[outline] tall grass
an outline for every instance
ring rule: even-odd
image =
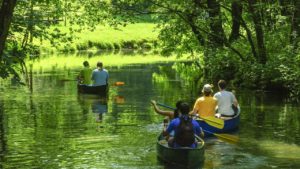
[[[78,36],[81,42],[86,42],[90,41],[95,42],[118,43],[120,43],[126,41],[135,41],[148,40],[146,41],[156,40],[159,31],[155,31],[155,27],[156,25],[152,23],[134,23],[136,24],[131,24],[124,27],[119,27],[116,29],[106,26],[97,26],[95,30],[96,31],[90,32],[92,31],[85,31]]]
[[[115,28],[108,26],[104,26],[100,25],[95,28],[94,31],[88,30],[82,30],[84,31],[74,33],[74,38],[70,44],[70,42],[62,43],[58,45],[58,51],[66,51],[89,50],[97,50],[101,49],[112,50],[119,50],[123,48],[128,49],[137,49],[141,48],[144,49],[153,48],[153,44],[157,40],[158,32],[155,28],[156,24],[152,23],[134,23],[136,24],[131,24],[124,26],[126,27],[120,26]],[[34,43],[40,45],[43,51],[56,50],[56,49],[52,47],[49,41],[44,41],[41,45],[39,40]],[[57,27],[61,32],[68,33],[70,27],[58,26]],[[79,27],[75,26],[75,29]]]

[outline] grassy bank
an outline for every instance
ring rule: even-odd
[[[44,72],[48,72],[60,70],[67,70],[81,68],[82,66],[83,61],[88,60],[92,68],[95,68],[98,61],[102,61],[103,62],[105,67],[114,66],[121,66],[131,64],[148,64],[160,62],[169,62],[180,61],[174,56],[168,57],[164,57],[157,55],[141,55],[127,56],[116,54],[111,54],[109,55],[101,55],[90,57],[87,55],[78,56],[74,55],[58,55],[60,56],[55,55],[47,57],[43,57],[40,59],[35,61],[27,62],[29,64],[33,64],[33,71],[36,72],[42,73]],[[183,57],[181,60],[185,60]]]
[[[97,26],[94,31],[86,30],[79,32],[74,33],[74,38],[72,42],[61,43],[57,43],[57,48],[54,48],[47,40],[40,45],[42,52],[50,51],[54,51],[58,49],[58,51],[69,52],[73,52],[83,50],[111,50],[118,51],[122,49],[129,49],[142,50],[153,49],[156,44],[156,40],[157,38],[158,32],[155,28],[156,25],[153,23],[134,23],[136,24],[131,24],[124,27],[113,28],[108,26]],[[56,27],[63,33],[68,33],[69,29],[70,28],[61,26],[62,27]],[[39,40],[34,43],[39,44],[40,42]]]

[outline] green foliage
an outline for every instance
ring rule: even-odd
[[[190,82],[190,86],[192,86],[197,85],[200,79],[203,75],[203,73],[199,67],[199,63],[197,62],[179,62],[174,64],[173,69],[174,69],[178,72],[181,79],[183,79],[188,85]]]
[[[297,48],[297,33],[300,29],[296,22],[300,18],[297,14],[297,6],[291,2],[284,6],[277,1],[258,1],[254,5],[253,1],[221,1],[213,0],[209,1],[181,0],[83,0],[66,1],[56,0],[52,1],[34,0],[28,1],[19,1],[14,16],[10,37],[14,42],[18,42],[20,49],[30,53],[20,57],[19,61],[37,52],[27,49],[36,49],[34,45],[42,43],[43,47],[47,48],[49,44],[61,50],[69,51],[93,49],[109,49],[118,51],[123,48],[136,49],[148,49],[152,47],[157,48],[156,52],[166,56],[177,55],[179,59],[189,54],[192,65],[180,64],[175,66],[182,76],[194,83],[215,82],[220,79],[231,81],[237,86],[258,89],[270,90],[286,88],[295,96],[300,94],[299,82],[299,52]],[[239,20],[238,38],[229,41],[233,27],[233,22]],[[232,2],[243,8],[240,17],[233,16]],[[149,33],[149,30],[153,30],[157,23],[158,32]],[[73,38],[76,32],[80,32],[78,39]],[[111,26],[115,29],[104,30],[107,25]],[[8,59],[7,63],[16,63]],[[83,29],[90,29],[89,33]]]
[[[195,61],[201,60],[201,62],[194,62],[191,66],[176,65],[176,69],[188,80],[201,82],[208,81],[209,83],[224,79],[230,81],[237,86],[256,89],[269,90],[286,89],[291,91],[292,95],[299,95],[300,88],[298,83],[299,75],[299,60],[297,60],[299,54],[295,47],[298,45],[291,44],[291,35],[295,40],[296,32],[300,32],[299,26],[291,33],[291,22],[296,20],[291,18],[292,14],[299,20],[300,16],[296,16],[293,9],[297,9],[292,3],[288,3],[284,6],[276,1],[260,1],[254,4],[253,1],[218,1],[214,0],[201,2],[192,0],[183,1],[171,0],[164,1],[160,0],[151,1],[139,0],[133,0],[129,1],[116,1],[120,10],[114,12],[123,14],[129,16],[143,12],[156,13],[160,30],[159,35],[159,44],[162,49],[162,54],[168,56],[174,53],[180,57],[187,54],[192,56],[191,60]],[[233,30],[232,23],[234,20],[232,13],[231,4],[235,2],[243,8],[241,15],[239,33],[239,38],[229,42],[227,38]],[[222,32],[219,31],[224,31],[225,35],[221,38]],[[215,26],[221,24],[223,28]],[[148,1],[148,5],[144,4]]]
[[[18,77],[19,80],[19,77],[18,72],[23,71],[25,71],[20,69],[22,69],[22,65],[24,65],[24,61],[23,61],[27,56],[29,51],[30,52],[36,52],[34,46],[23,49],[17,42],[13,41],[14,42],[8,43],[8,45],[6,47],[8,50],[4,52],[4,54],[1,59],[2,63],[0,65],[0,74],[1,78],[6,78],[10,77],[11,73],[14,77]]]
[[[206,69],[206,76],[205,76],[210,82],[208,83],[216,83],[221,79],[223,79],[229,81],[234,79],[235,78],[239,68],[242,63],[238,57],[233,53],[223,49],[214,49],[216,50],[207,51],[206,60],[204,69]]]
[[[56,0],[51,1],[37,0],[29,0],[27,1],[17,1],[17,4],[14,10],[13,17],[8,38],[7,38],[5,51],[3,57],[1,57],[1,77],[5,78],[9,77],[9,74],[14,74],[14,76],[20,76],[16,74],[20,72],[27,74],[27,69],[25,63],[25,59],[32,59],[38,56],[40,51],[39,46],[33,42],[38,39],[41,42],[46,39],[50,41],[53,46],[58,47],[61,42],[68,42],[72,40],[71,34],[67,34],[66,32],[62,32],[58,29],[50,29],[50,25],[57,25],[61,21],[63,17],[67,17],[67,12],[75,11],[73,9],[65,7],[68,5],[66,1]]]
[[[96,26],[93,31],[88,30],[84,30],[80,32],[74,32],[72,42],[68,45],[63,46],[59,43],[58,51],[69,51],[73,49],[76,50],[111,50],[118,51],[121,49],[151,49],[155,48],[154,43],[156,43],[157,36],[158,32],[155,28],[155,24],[151,23],[134,23],[136,24],[131,24],[124,27],[123,26],[113,27],[106,26],[100,25]],[[43,51],[52,50],[51,45],[45,41],[42,45]],[[63,32],[67,32],[67,28],[63,26],[54,26]],[[65,47],[70,48],[70,50],[65,50]],[[34,44],[41,44],[38,41]],[[70,42],[66,42],[67,45]],[[76,28],[77,26],[73,26]]]
[[[90,64],[91,68],[96,68],[96,65],[100,57],[105,67],[110,66],[117,66],[137,64],[146,64],[162,62],[175,62],[176,60],[181,61],[186,61],[186,58],[182,58],[178,60],[174,55],[168,58],[157,55],[150,54],[148,55],[133,54],[132,56],[124,57],[124,54],[105,54],[105,55],[97,53],[93,53],[89,54],[85,53],[83,55],[73,54],[66,54],[58,56],[54,55],[47,57],[40,58],[32,61],[33,67],[33,72],[48,72],[58,70],[73,69],[77,69],[82,67],[83,61],[88,60]],[[166,72],[168,71],[164,70]]]
[[[26,74],[26,68],[24,62],[25,59],[31,59],[31,56],[39,54],[40,46],[45,49],[44,44],[51,46],[62,51],[72,51],[76,50],[76,45],[71,45],[74,41],[74,33],[79,32],[86,28],[93,30],[97,24],[106,22],[109,16],[109,1],[96,0],[88,0],[84,1],[78,0],[73,1],[51,0],[52,1],[44,0],[27,0],[25,1],[18,1],[13,14],[13,20],[11,24],[10,32],[8,37],[9,41],[6,42],[6,54],[1,59],[1,77],[9,77],[10,72],[11,73],[15,74],[20,71],[14,68],[20,67],[18,65],[22,66],[22,72]],[[86,49],[85,44],[78,44],[78,49]],[[59,29],[62,25],[66,26],[70,29]],[[18,46],[18,52],[13,48],[10,46]],[[19,57],[19,53],[23,53],[23,57]],[[12,56],[14,61],[10,61]],[[80,26],[72,27],[75,25],[79,25]],[[91,14],[95,17],[90,17]]]
[[[299,52],[295,53],[294,49],[290,46],[288,46],[283,49],[284,52],[280,53],[278,56],[275,70],[278,72],[279,76],[274,76],[274,80],[281,82],[285,88],[289,90],[292,97],[297,98],[300,94],[300,80],[299,82],[300,76],[300,54]]]

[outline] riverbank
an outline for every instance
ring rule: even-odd
[[[73,32],[72,39],[71,41],[63,42],[58,42],[54,45],[49,42],[51,41],[44,41],[42,44],[39,40],[34,43],[39,46],[42,53],[64,52],[65,53],[70,52],[74,53],[80,51],[93,50],[91,51],[100,50],[107,50],[117,52],[124,49],[139,50],[150,50],[156,48],[157,42],[158,31],[156,28],[156,24],[152,23],[136,23],[123,26],[113,27],[100,25],[96,26],[94,30],[83,30],[79,32]],[[58,29],[60,33],[70,34],[70,27],[59,26],[52,29]]]
[[[95,67],[97,62],[101,60],[104,64],[104,67],[119,66],[129,65],[134,64],[149,64],[163,62],[167,62],[184,61],[188,59],[185,56],[179,59],[175,56],[171,56],[167,57],[162,56],[153,54],[145,54],[147,55],[139,54],[128,55],[118,54],[99,54],[89,55],[85,53],[80,55],[74,54],[69,54],[53,55],[41,57],[41,58],[34,61],[27,61],[28,66],[32,64],[32,68],[33,72],[40,72],[38,73],[66,70],[66,71],[74,69],[78,69],[82,67],[83,61],[88,60],[92,68]]]

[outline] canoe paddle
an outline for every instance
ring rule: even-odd
[[[197,116],[195,117],[201,120],[203,120],[210,125],[215,127],[219,129],[223,129],[224,127],[224,121],[221,119],[214,117],[201,117]]]
[[[113,82],[112,86],[121,86],[125,85],[125,83],[121,81],[118,81],[114,83]],[[77,81],[78,83],[78,80],[72,79],[61,79],[59,80],[63,82],[70,81]]]
[[[223,129],[224,127],[224,121],[221,119],[213,117],[200,117],[198,116],[196,117],[203,120],[210,125],[219,129]],[[173,110],[175,110],[175,108],[169,106],[161,103],[157,103],[157,105]]]
[[[119,81],[116,82],[112,85],[117,86],[122,86],[126,83]]]
[[[212,134],[217,137],[221,140],[234,144],[238,144],[237,143],[239,139],[239,137],[234,135],[228,134],[221,134],[213,133],[209,131],[203,129],[203,131],[208,133],[211,134]]]

